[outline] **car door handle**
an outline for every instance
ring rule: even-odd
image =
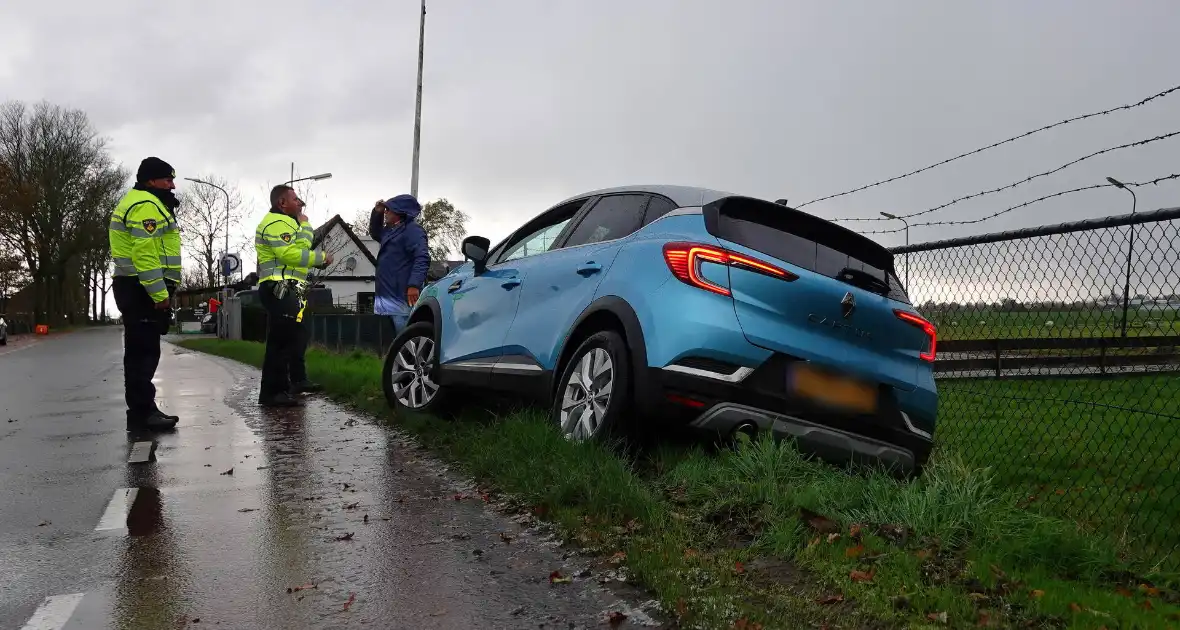
[[[457,291],[461,288],[462,284],[462,280],[457,280],[449,286],[448,291],[449,293],[453,293]]]
[[[577,269],[577,273],[584,276],[588,276],[592,274],[600,272],[602,269],[601,265],[592,261],[590,261],[580,265]]]
[[[521,281],[517,278],[508,278],[503,280],[501,286],[505,289],[511,289],[516,287],[520,285]]]

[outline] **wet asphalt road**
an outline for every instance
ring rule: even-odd
[[[120,328],[79,331],[0,350],[0,629],[58,630],[205,627],[250,628],[606,628],[608,613],[621,610],[629,616],[619,628],[656,627],[644,596],[594,570],[584,573],[591,562],[561,548],[540,530],[491,510],[470,487],[397,433],[316,398],[301,410],[267,411],[255,406],[258,370],[166,344],[156,380],[160,407],[183,418],[176,433],[155,436],[155,461],[129,463],[141,454],[132,443],[153,439],[124,431]],[[549,584],[551,571],[581,576],[569,584]]]

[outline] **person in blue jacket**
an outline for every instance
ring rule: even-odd
[[[423,227],[415,222],[422,209],[417,199],[412,195],[402,194],[387,200],[377,202],[373,210],[369,226],[369,234],[379,245],[374,313],[391,316],[396,334],[405,327],[410,310],[414,306],[425,283],[430,262],[427,235]]]

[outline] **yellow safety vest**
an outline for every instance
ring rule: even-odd
[[[165,208],[164,204],[150,192],[133,188],[127,192],[117,205],[112,214],[108,230],[110,248],[115,265],[114,277],[137,277],[153,301],[161,302],[169,297],[166,281],[177,283],[181,281],[182,265],[180,227],[173,213]]]
[[[300,224],[296,219],[272,209],[263,218],[256,231],[257,270],[259,283],[270,281],[296,280],[301,282],[307,280],[308,268],[323,264],[326,255],[321,251],[310,249],[314,233],[309,223]]]

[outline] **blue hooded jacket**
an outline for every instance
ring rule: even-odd
[[[369,235],[380,244],[377,260],[375,310],[376,314],[391,315],[404,314],[409,311],[406,295],[408,287],[422,288],[425,284],[430,260],[427,235],[423,227],[415,222],[422,209],[418,201],[411,195],[403,194],[383,202],[386,208],[402,217],[401,223],[391,227],[385,227],[383,213],[372,213],[369,226]]]

